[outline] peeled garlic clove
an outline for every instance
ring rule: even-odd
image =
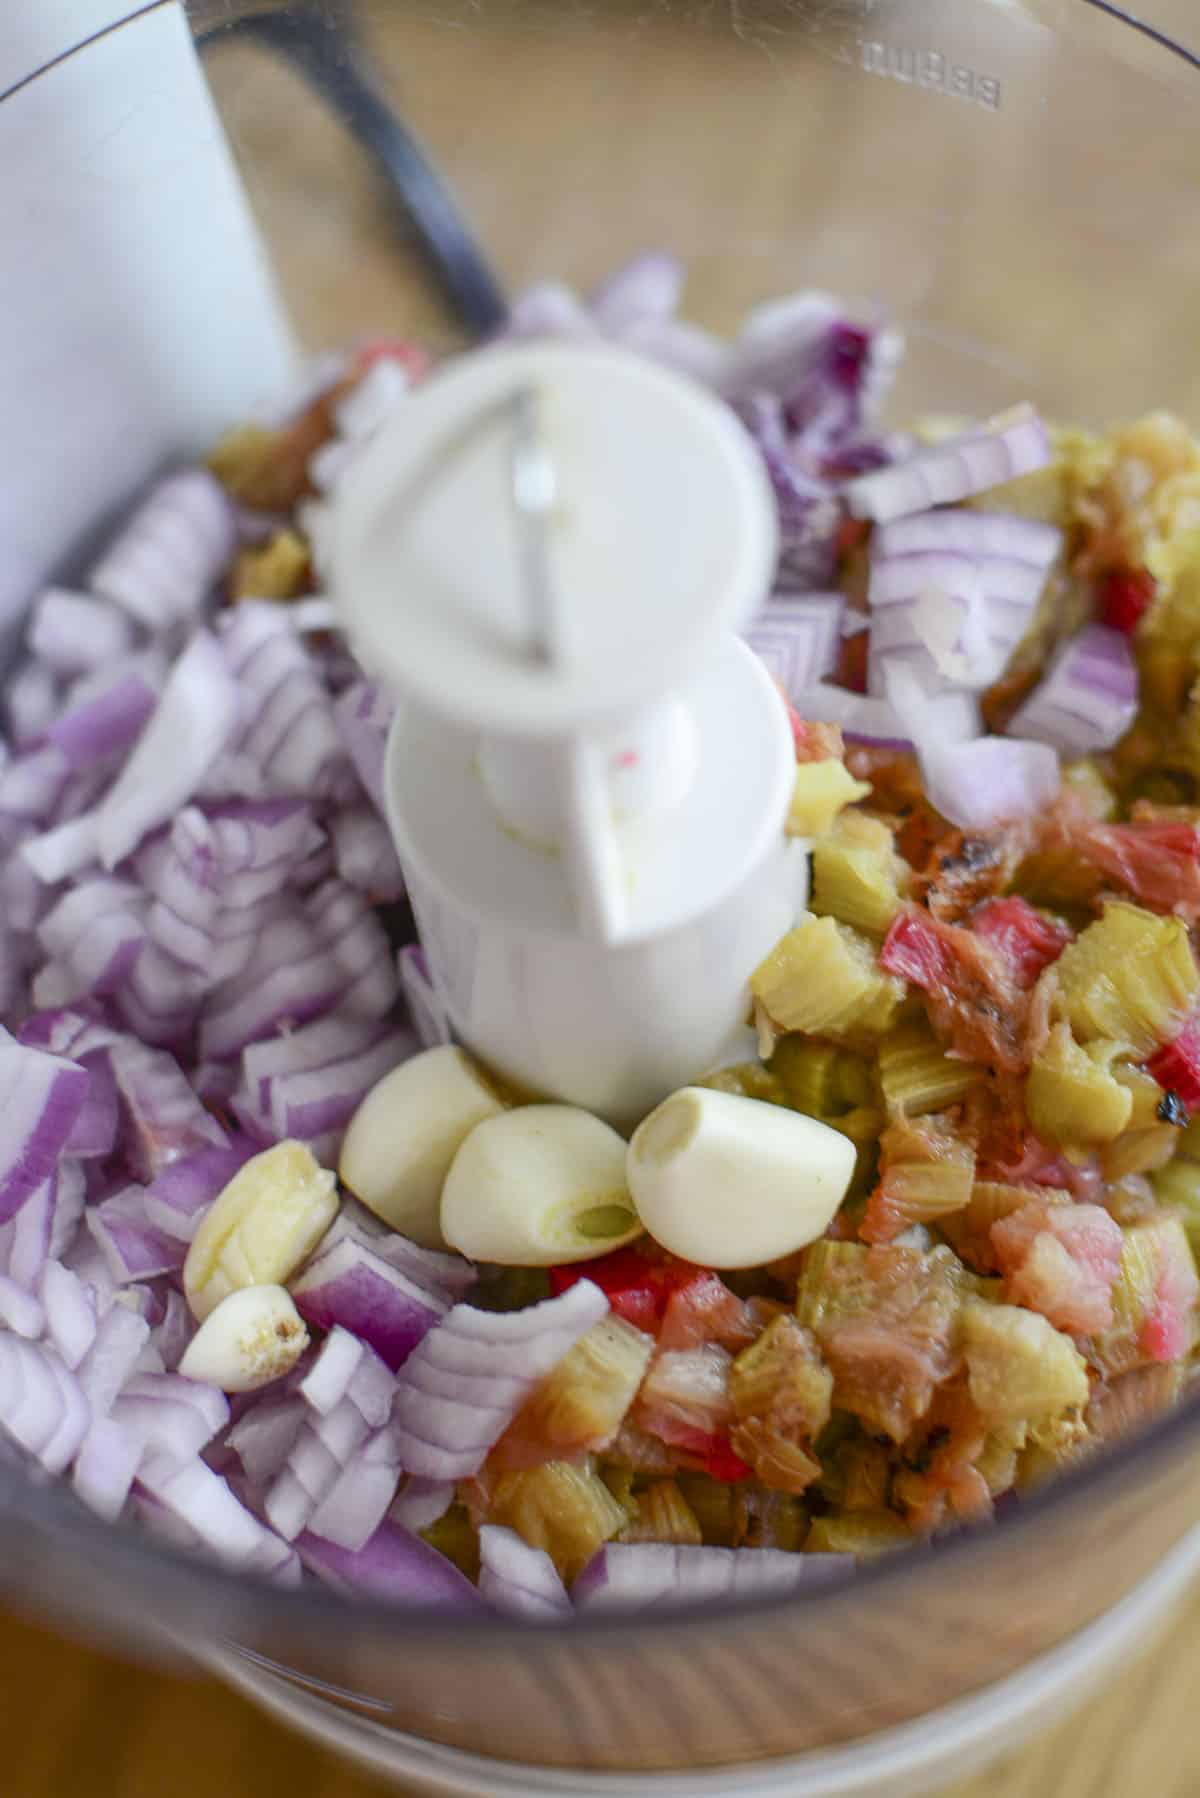
[[[478,1123],[501,1114],[505,1107],[466,1054],[458,1047],[442,1046],[416,1055],[385,1076],[362,1101],[344,1136],[339,1169],[341,1181],[372,1211],[394,1229],[427,1248],[445,1247],[438,1219],[443,1185],[457,1150]]]
[[[595,1258],[641,1235],[643,1227],[635,1212],[625,1179],[626,1143],[613,1128],[583,1110],[564,1105],[544,1104],[517,1108],[478,1124],[458,1150],[442,1190],[441,1227],[446,1242],[469,1258],[520,1266],[546,1266]]]
[[[706,1266],[729,1269],[758,1265],[795,1252],[823,1235],[848,1189],[856,1159],[854,1143],[831,1127],[796,1112],[730,1093],[687,1086],[666,1099],[642,1122],[628,1146],[627,1169],[629,1188],[646,1231],[673,1254]]]
[[[338,1205],[335,1174],[320,1167],[306,1145],[289,1139],[248,1160],[204,1213],[188,1251],[183,1271],[185,1294],[193,1314],[202,1322],[230,1293],[249,1286],[283,1284],[310,1254],[336,1216]]]
[[[215,1385],[227,1393],[252,1391],[285,1375],[297,1363],[309,1340],[307,1329],[287,1290],[278,1284],[249,1286],[228,1294],[211,1312],[193,1338],[179,1363],[178,1372],[186,1377]]]

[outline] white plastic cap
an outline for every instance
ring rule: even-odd
[[[776,554],[775,508],[760,457],[734,414],[697,385],[640,357],[607,347],[526,344],[463,357],[423,385],[361,456],[335,497],[331,550],[332,584],[352,639],[365,665],[446,719],[489,734],[557,738],[609,730],[684,685],[725,634],[744,625],[770,586]]]

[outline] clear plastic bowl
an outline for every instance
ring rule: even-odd
[[[883,305],[899,318],[911,346],[893,411],[987,412],[1030,396],[1050,415],[1092,424],[1166,405],[1200,421],[1200,232],[1200,135],[1194,55],[1090,0],[756,0],[649,6],[642,0],[445,0],[276,8],[248,32],[230,0],[200,0],[191,9],[221,112],[300,335],[313,348],[382,328],[453,344],[471,335],[355,133],[392,152],[412,148],[381,129],[380,96],[397,109],[450,189],[506,288],[549,277],[587,286],[636,249],[664,245],[689,264],[688,314],[720,328],[762,299],[811,285]],[[1200,1411],[1189,1403],[1144,1435],[980,1528],[874,1564],[799,1599],[541,1631],[490,1618],[411,1614],[310,1589],[287,1593],[243,1581],[87,1516],[67,1492],[0,1462],[4,1595],[45,1618],[154,1655],[180,1643],[255,1657],[353,1716],[482,1755],[569,1769],[690,1769],[753,1761],[852,1743],[993,1685],[1102,1616],[1136,1588],[1200,1518]],[[458,281],[479,324],[493,300],[466,263]]]

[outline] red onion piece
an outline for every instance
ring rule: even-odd
[[[325,1582],[346,1593],[359,1593],[410,1607],[452,1608],[476,1608],[483,1602],[475,1588],[451,1562],[412,1533],[386,1520],[357,1554],[314,1536],[302,1534],[295,1545],[305,1566]]]
[[[477,1279],[477,1271],[471,1262],[454,1252],[432,1250],[417,1244],[402,1234],[392,1230],[356,1200],[349,1196],[343,1199],[337,1216],[313,1256],[325,1254],[345,1238],[350,1237],[362,1244],[395,1269],[425,1288],[457,1298],[463,1297]]]
[[[186,1244],[153,1228],[145,1219],[144,1188],[130,1184],[116,1195],[89,1209],[85,1215],[85,1223],[101,1249],[114,1279],[120,1285],[154,1278],[162,1274],[177,1274],[182,1268],[186,1255]]]
[[[247,1160],[258,1151],[258,1145],[244,1137],[223,1146],[207,1147],[169,1163],[144,1190],[143,1203],[146,1221],[157,1230],[184,1243],[190,1242],[202,1215]]]
[[[312,1409],[325,1416],[346,1397],[350,1399],[369,1425],[378,1428],[385,1423],[390,1412],[395,1388],[394,1375],[370,1346],[339,1325],[335,1325],[327,1336],[318,1354],[300,1383],[299,1392]]]
[[[395,712],[395,701],[374,683],[359,679],[338,698],[334,708],[334,723],[366,793],[381,816],[385,814],[383,771],[387,739]]]
[[[103,865],[110,870],[143,841],[148,832],[172,818],[193,795],[234,732],[241,712],[241,692],[215,638],[206,630],[198,631],[169,673],[158,706],[113,785],[94,816],[96,851]]]
[[[1123,633],[1092,623],[1062,648],[1052,662],[1047,675],[1010,721],[1011,733],[1054,746],[1069,755],[1080,755],[1112,748],[1132,722],[1137,710],[1138,676],[1129,639]]]
[[[136,740],[158,703],[159,687],[145,658],[131,658],[127,668],[102,669],[82,678],[46,731],[46,740],[60,750],[73,770],[88,770],[97,762],[123,752]]]
[[[602,334],[620,336],[632,327],[653,320],[659,321],[671,318],[677,310],[685,284],[685,269],[678,258],[662,251],[650,251],[636,256],[616,270],[593,290],[588,301],[588,309],[595,324]]]
[[[414,1030],[423,1049],[436,1047],[452,1042],[452,1031],[444,1002],[433,982],[423,949],[417,943],[401,947],[398,957],[399,978]]]
[[[857,477],[845,486],[845,500],[853,516],[885,522],[934,506],[961,501],[1049,464],[1054,453],[1046,428],[1032,406],[1025,404],[989,421],[985,426],[918,451],[908,459]]]
[[[142,1444],[137,1434],[105,1416],[93,1417],[74,1464],[72,1479],[76,1494],[89,1508],[111,1523],[117,1521],[129,1495],[142,1453]]]
[[[532,1621],[561,1622],[573,1615],[573,1607],[552,1560],[544,1551],[530,1546],[514,1531],[494,1525],[484,1525],[479,1532],[480,1566],[478,1588],[481,1595],[494,1609]]]
[[[959,508],[947,508],[912,514],[878,525],[871,539],[872,559],[880,562],[893,558],[942,554],[970,557],[979,567],[994,562],[1004,565],[1020,565],[1045,575],[1063,548],[1063,533],[1055,526],[1019,515]]]
[[[227,1482],[196,1458],[177,1461],[168,1454],[153,1454],[139,1465],[137,1483],[192,1530],[198,1539],[230,1565],[249,1571],[275,1569],[287,1558],[270,1532],[236,1499]]]
[[[3,1111],[8,1149],[0,1168],[0,1224],[11,1220],[39,1187],[54,1175],[58,1160],[68,1142],[86,1096],[88,1073],[73,1063],[18,1043],[6,1033],[0,1039],[0,1107]]]
[[[608,1299],[593,1282],[583,1278],[558,1297],[512,1314],[488,1313],[464,1304],[456,1305],[408,1357],[399,1376],[394,1412],[402,1461],[407,1470],[436,1479],[467,1478],[477,1470],[536,1382],[552,1369],[581,1336],[608,1312]]]
[[[58,1261],[49,1260],[42,1270],[38,1285],[38,1295],[44,1310],[47,1335],[67,1367],[73,1371],[77,1370],[95,1340],[97,1332],[96,1304],[92,1293],[77,1276]]]
[[[931,805],[953,824],[967,831],[990,830],[1004,823],[1034,817],[1052,803],[1059,793],[1061,782],[1057,753],[1046,744],[985,736],[973,742],[944,745],[925,744],[920,755],[923,780]]]
[[[9,1276],[0,1273],[0,1326],[28,1340],[36,1340],[43,1335],[46,1325],[45,1313],[39,1300]]]
[[[367,895],[376,903],[395,902],[404,895],[404,879],[390,831],[376,811],[367,807],[341,809],[333,821],[330,832],[333,843],[336,872],[346,884]]]
[[[150,493],[90,573],[87,583],[92,593],[117,605],[134,620],[154,632],[196,617],[225,568],[236,544],[236,526],[232,504],[218,481],[204,469],[191,468],[164,478]]]
[[[774,597],[745,630],[745,639],[790,698],[835,671],[839,657],[845,601],[843,595],[814,593],[797,596],[783,595]]]
[[[26,635],[27,645],[36,661],[54,675],[67,679],[110,665],[131,648],[134,632],[128,617],[107,601],[60,588],[49,588],[34,602]]]
[[[405,1480],[389,1511],[390,1519],[407,1530],[418,1532],[429,1527],[443,1516],[455,1499],[456,1489],[454,1482],[433,1480],[413,1474]]]
[[[405,1276],[361,1243],[346,1237],[327,1253],[320,1254],[290,1287],[297,1309],[311,1326],[328,1330],[338,1323],[371,1346],[392,1371],[399,1367],[446,1312],[448,1301]]]
[[[247,1409],[227,1433],[226,1444],[238,1457],[250,1482],[256,1487],[264,1487],[279,1474],[290,1456],[308,1416],[308,1409],[303,1399],[296,1395],[277,1396],[270,1394],[259,1399]]]
[[[573,1584],[570,1595],[578,1610],[638,1611],[721,1599],[780,1596],[823,1583],[855,1568],[854,1556],[839,1554],[801,1554],[772,1549],[733,1549],[648,1543],[634,1544],[607,1543],[595,1554]]]
[[[117,1301],[105,1311],[98,1324],[96,1337],[77,1371],[80,1383],[95,1416],[107,1415],[119,1393],[130,1378],[140,1355],[150,1339],[150,1325],[144,1318]]]
[[[308,1532],[352,1552],[364,1548],[384,1519],[395,1496],[401,1473],[399,1450],[394,1429],[388,1424],[374,1431],[351,1458],[309,1519]]]

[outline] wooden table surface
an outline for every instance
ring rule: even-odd
[[[0,1717],[6,1725],[0,1762],[0,1794],[7,1798],[368,1798],[386,1789],[275,1725],[209,1680],[166,1677],[0,1617]],[[425,328],[437,321],[427,302],[414,303],[411,267],[400,272],[381,229],[377,200],[338,129],[311,107],[293,79],[246,52],[224,51],[213,62],[217,90],[253,179],[254,198],[305,333],[314,341],[331,341],[365,325]],[[945,1798],[1131,1798],[1147,1789],[1168,1798],[1200,1793],[1200,1728],[1193,1688],[1200,1679],[1200,1601],[1197,1596],[1158,1644],[1090,1705],[980,1777],[955,1786]],[[495,103],[502,64],[454,53],[468,13],[484,16],[481,1],[410,7],[373,0],[373,28],[384,57],[401,58],[411,15],[441,33],[442,51],[429,51],[411,103],[423,114],[424,128],[471,153],[472,131],[485,118],[497,166],[509,155],[530,178],[501,241],[510,269],[527,259],[547,271],[577,246],[579,206],[555,206],[542,170],[521,159],[538,148],[532,118],[557,89],[543,67],[533,95],[509,89],[500,117]],[[1165,25],[1192,25],[1195,0],[1161,0],[1140,8]],[[694,120],[696,84],[714,78],[707,61],[676,95]],[[733,196],[731,203],[771,215],[772,197],[765,191]],[[636,82],[621,84],[630,130],[637,115]],[[651,77],[656,110],[672,103],[658,72]],[[217,17],[227,0],[196,0],[197,11]],[[338,269],[334,282],[313,273]]]

